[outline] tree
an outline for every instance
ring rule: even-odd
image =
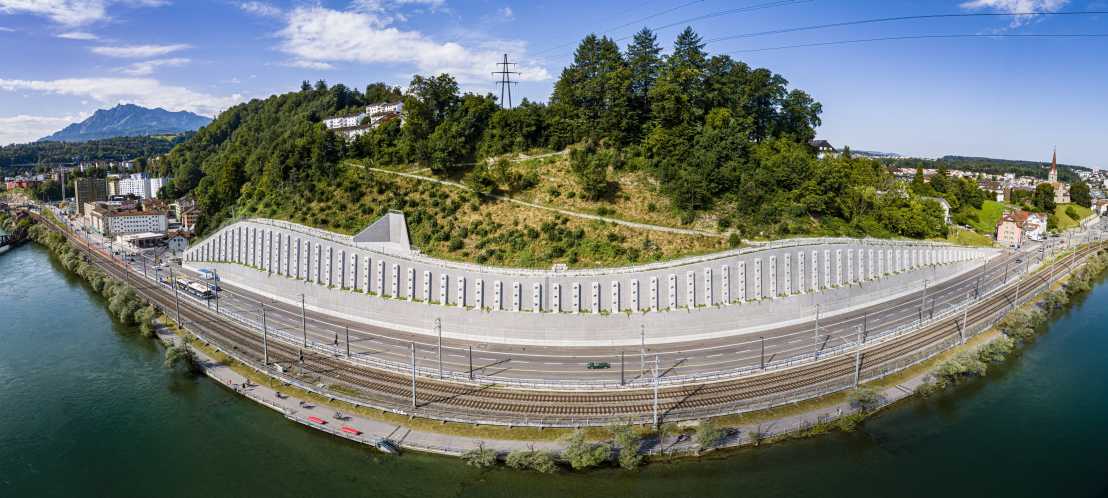
[[[1037,186],[1032,197],[1032,205],[1038,210],[1048,213],[1053,213],[1056,207],[1055,198],[1055,192],[1053,186],[1048,183],[1042,183]]]
[[[782,103],[778,121],[777,135],[786,135],[801,143],[807,143],[816,137],[815,129],[821,125],[822,105],[805,92],[798,90],[792,90],[787,95]]]
[[[534,470],[543,473],[552,473],[556,472],[558,468],[552,456],[546,452],[536,451],[532,448],[525,450],[516,450],[509,453],[506,458],[505,463],[508,467],[519,470]]]
[[[626,51],[626,59],[630,72],[630,81],[629,88],[632,98],[632,104],[636,120],[643,123],[643,133],[650,114],[649,93],[658,77],[663,62],[661,57],[662,47],[658,45],[656,35],[646,27],[636,33]]]
[[[632,81],[631,71],[625,62],[617,44],[611,38],[588,35],[579,45],[575,53],[574,62],[563,70],[551,97],[551,106],[569,122],[575,137],[579,140],[588,136],[598,141],[606,139],[617,144],[629,144],[638,134],[640,125],[636,122],[633,110],[631,85]]]
[[[705,419],[697,426],[696,435],[697,442],[701,450],[712,448],[722,440],[725,435],[725,431],[717,426],[715,422],[710,419]]]
[[[621,467],[628,470],[636,468],[641,465],[643,458],[639,451],[641,444],[641,439],[631,426],[625,425],[619,425],[609,428],[613,439],[619,450],[619,455],[618,460]]]
[[[880,394],[874,389],[869,387],[860,387],[851,391],[848,397],[848,403],[853,407],[864,412],[868,412],[877,408],[880,404],[882,399]]]
[[[201,371],[201,367],[195,354],[186,342],[182,341],[167,348],[165,355],[164,367],[168,369],[174,369],[179,363],[183,363],[190,372],[195,373]]]
[[[598,150],[594,143],[590,141],[585,146],[574,149],[570,155],[571,169],[577,179],[583,194],[587,199],[596,200],[609,193],[608,171],[610,166],[618,166],[619,158],[618,153],[610,149]]]
[[[1071,184],[1070,189],[1070,196],[1071,202],[1083,207],[1090,207],[1092,203],[1090,188],[1088,184],[1082,181],[1078,181]]]
[[[611,447],[606,444],[593,444],[586,441],[584,432],[580,430],[576,430],[569,438],[568,443],[562,454],[563,459],[569,462],[571,466],[574,470],[580,470],[596,466],[608,460],[611,455]]]

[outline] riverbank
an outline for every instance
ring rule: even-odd
[[[835,403],[833,398],[823,399],[824,406],[789,415],[774,414],[775,418],[771,420],[764,418],[766,414],[757,413],[739,417],[737,422],[761,419],[756,425],[730,424],[730,435],[716,440],[708,445],[692,443],[692,438],[684,439],[671,431],[662,431],[662,439],[647,434],[642,448],[647,454],[664,455],[697,453],[719,447],[727,447],[785,438],[791,434],[810,435],[821,433],[835,427],[832,422],[846,417],[847,423],[837,422],[838,427],[849,429],[859,421],[854,416],[859,407],[849,401]],[[479,437],[461,437],[456,434],[448,434],[436,440],[449,443],[442,445],[410,445],[417,449],[455,455],[463,454],[477,448],[496,448],[503,452],[520,450],[520,446],[528,445],[526,439],[545,441],[565,435],[565,431],[547,431],[543,438],[525,437],[523,441],[519,439],[498,439]],[[877,395],[890,403],[903,399],[915,390],[913,383],[922,383],[923,375],[885,388]],[[550,443],[549,449],[537,448],[543,451],[556,451],[564,448],[564,443]],[[592,440],[605,440],[605,434],[594,430],[588,434]],[[417,434],[436,436],[441,434],[431,431],[416,431]],[[391,427],[390,434],[377,437],[386,437],[396,434],[396,427]],[[290,407],[280,408],[287,416]],[[476,433],[487,433],[485,428],[479,428]],[[694,426],[690,424],[685,427],[687,433]],[[377,427],[377,433],[390,427]],[[334,399],[326,399],[323,403],[334,403]],[[726,417],[716,422],[732,421]],[[404,435],[405,440],[410,436],[410,432]],[[871,405],[867,410],[875,409]]]

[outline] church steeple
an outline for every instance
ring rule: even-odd
[[[1057,172],[1056,147],[1052,157],[1052,163],[1050,171],[1048,177],[1048,181],[1052,183],[1056,183],[1058,181]]]

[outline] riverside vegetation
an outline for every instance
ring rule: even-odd
[[[137,326],[141,335],[152,339],[156,337],[155,323],[164,317],[157,308],[140,297],[133,287],[108,275],[87,260],[87,256],[68,242],[65,237],[40,224],[35,224],[29,228],[29,235],[32,240],[49,249],[65,269],[84,279],[95,292],[105,299],[108,309],[116,319],[125,325],[133,327]],[[186,341],[167,347],[165,366],[171,369],[182,363],[193,374],[200,372],[200,367],[192,350],[188,348]]]
[[[948,235],[940,205],[898,182],[881,163],[848,153],[819,158],[809,144],[821,122],[822,105],[802,90],[790,88],[784,76],[728,57],[706,53],[701,36],[686,28],[666,55],[649,29],[639,32],[624,50],[611,38],[590,35],[581,40],[572,63],[564,68],[547,103],[525,101],[515,108],[501,108],[493,96],[463,93],[451,75],[414,76],[406,91],[377,82],[363,89],[307,82],[297,91],[233,106],[148,169],[170,178],[166,196],[193,195],[203,213],[198,230],[207,234],[233,216],[274,217],[349,234],[363,227],[391,208],[407,213],[413,243],[426,254],[498,265],[544,267],[560,262],[576,267],[631,264],[719,250],[748,240],[807,235],[942,238]],[[349,143],[324,126],[321,119],[361,110],[367,103],[399,100],[404,102],[403,120],[390,120]],[[561,216],[546,210],[514,206],[481,194],[503,194],[622,219],[672,227],[694,227],[712,232],[705,236],[668,234]],[[468,185],[474,192],[366,171],[365,166],[417,172]],[[518,155],[568,152],[542,160],[519,160]],[[968,205],[983,197],[967,191]]]

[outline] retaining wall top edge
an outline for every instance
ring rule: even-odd
[[[579,269],[571,269],[563,271],[489,266],[441,259],[417,253],[403,254],[360,246],[354,243],[352,237],[287,221],[262,218],[243,218],[227,224],[185,251],[189,253],[219,233],[241,224],[254,224],[271,226],[326,240],[364,252],[411,262],[432,265],[446,269],[510,276],[543,277],[556,275],[562,277],[584,277],[655,271],[714,261],[732,257],[794,247],[805,247],[825,245],[844,245],[854,243],[876,247],[957,248],[998,252],[996,247],[962,246],[945,242],[841,237],[787,239],[707,254],[632,266]]]

